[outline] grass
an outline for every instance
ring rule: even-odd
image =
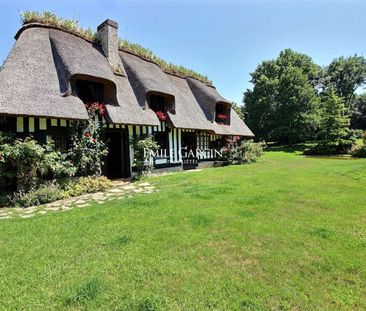
[[[97,34],[90,28],[85,29],[80,26],[77,20],[73,19],[65,19],[58,17],[52,12],[46,10],[42,12],[28,11],[21,12],[21,20],[23,25],[31,23],[39,23],[59,28],[67,31],[93,42],[99,42]],[[166,61],[156,55],[149,49],[144,47],[139,44],[133,43],[125,39],[119,39],[118,44],[120,49],[124,50],[144,58],[155,63],[165,72],[174,74],[184,78],[192,77],[212,87],[212,81],[205,76],[197,72],[180,65],[176,65]]]
[[[29,219],[1,220],[0,249],[0,304],[4,310],[205,310],[364,310],[366,306],[366,206],[366,160],[342,160],[301,157],[299,152],[273,148],[257,163],[155,177],[149,179],[160,191],[153,194],[115,201],[82,209],[36,216]]]

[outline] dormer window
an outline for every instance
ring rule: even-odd
[[[218,103],[217,105],[216,103],[215,117],[215,121],[220,124],[229,125],[230,123],[230,110],[231,110],[230,106],[226,104]]]
[[[82,80],[77,80],[75,84],[75,91],[78,97],[85,103],[100,102],[100,103],[104,102],[104,85],[100,83],[90,81]]]
[[[169,95],[164,94],[150,93],[147,98],[148,98],[149,108],[153,110],[161,121],[166,121],[162,119],[164,119],[164,115],[167,116],[167,112],[174,113],[175,113],[174,108],[174,97]]]

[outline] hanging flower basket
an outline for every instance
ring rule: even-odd
[[[165,121],[169,118],[168,117],[167,113],[161,111],[157,111],[159,112],[156,112],[156,115],[160,121]]]

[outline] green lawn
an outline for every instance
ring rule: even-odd
[[[57,212],[26,219],[0,220],[0,310],[7,310],[167,310],[338,310],[366,310],[366,160],[341,160],[305,158],[293,152],[270,151],[256,164],[173,174],[148,179],[161,191],[156,193],[65,212]]]

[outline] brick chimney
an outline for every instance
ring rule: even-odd
[[[97,27],[97,35],[100,42],[103,50],[109,62],[112,67],[114,72],[117,74],[125,75],[124,72],[123,67],[118,51],[118,33],[117,35],[118,27],[118,23],[112,20],[108,19],[101,24]]]

